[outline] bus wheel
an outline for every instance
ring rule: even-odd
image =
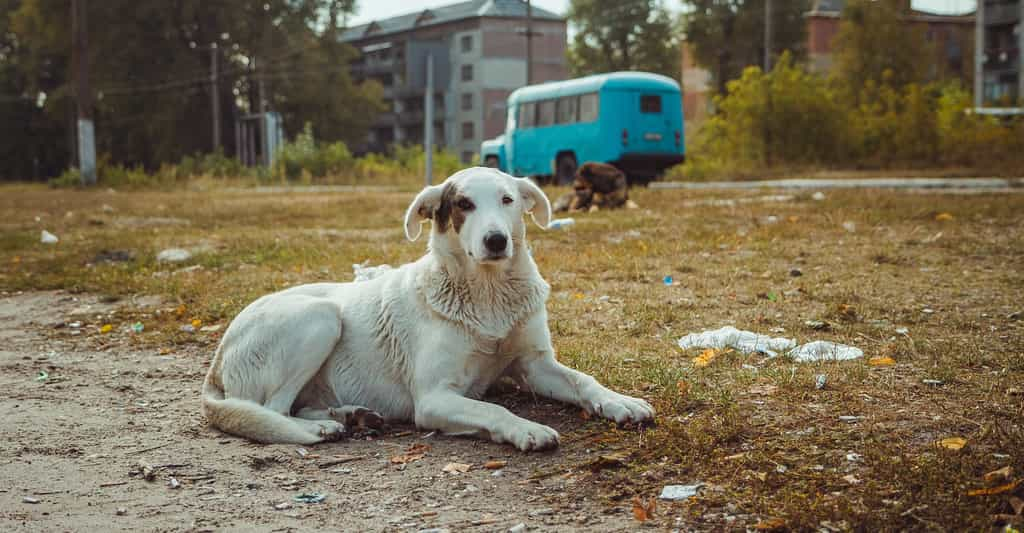
[[[484,160],[484,166],[492,168],[499,168],[499,159],[495,156],[487,156]]]
[[[577,162],[575,156],[571,154],[560,154],[556,161],[556,174],[555,178],[558,185],[568,185],[573,182],[577,169]]]

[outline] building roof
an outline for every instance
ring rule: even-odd
[[[415,12],[379,20],[345,29],[341,37],[341,41],[354,41],[369,37],[400,33],[422,27],[437,25],[477,17],[499,17],[526,18],[526,3],[522,0],[470,0],[467,1]],[[538,19],[563,21],[565,17],[538,7],[532,7],[532,17]]]
[[[839,17],[847,4],[847,0],[814,0],[811,11],[806,14],[810,16],[828,17],[835,18]],[[952,14],[936,13],[925,10],[911,8],[910,11],[912,16],[920,20],[941,21],[954,21],[954,19],[967,20],[963,17],[973,17],[973,9],[959,14]],[[907,2],[908,7],[913,4]]]

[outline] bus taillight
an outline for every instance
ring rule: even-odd
[[[675,145],[678,147],[681,146],[681,134],[678,130],[674,132]]]
[[[624,128],[622,131],[622,142],[623,146],[628,146],[628,130]]]

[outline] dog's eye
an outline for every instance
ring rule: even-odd
[[[513,204],[514,200],[511,196],[507,195],[506,195],[502,198],[502,203],[505,205]]]
[[[471,211],[474,207],[473,203],[469,200],[465,198],[461,198],[463,199],[458,200],[457,204],[456,204],[459,209],[463,211]]]

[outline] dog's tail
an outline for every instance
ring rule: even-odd
[[[234,398],[226,398],[220,379],[221,356],[219,348],[202,387],[201,399],[202,411],[211,425],[227,433],[247,438],[258,442],[267,443],[313,444],[322,441],[322,437],[311,432],[293,419],[251,401]]]

